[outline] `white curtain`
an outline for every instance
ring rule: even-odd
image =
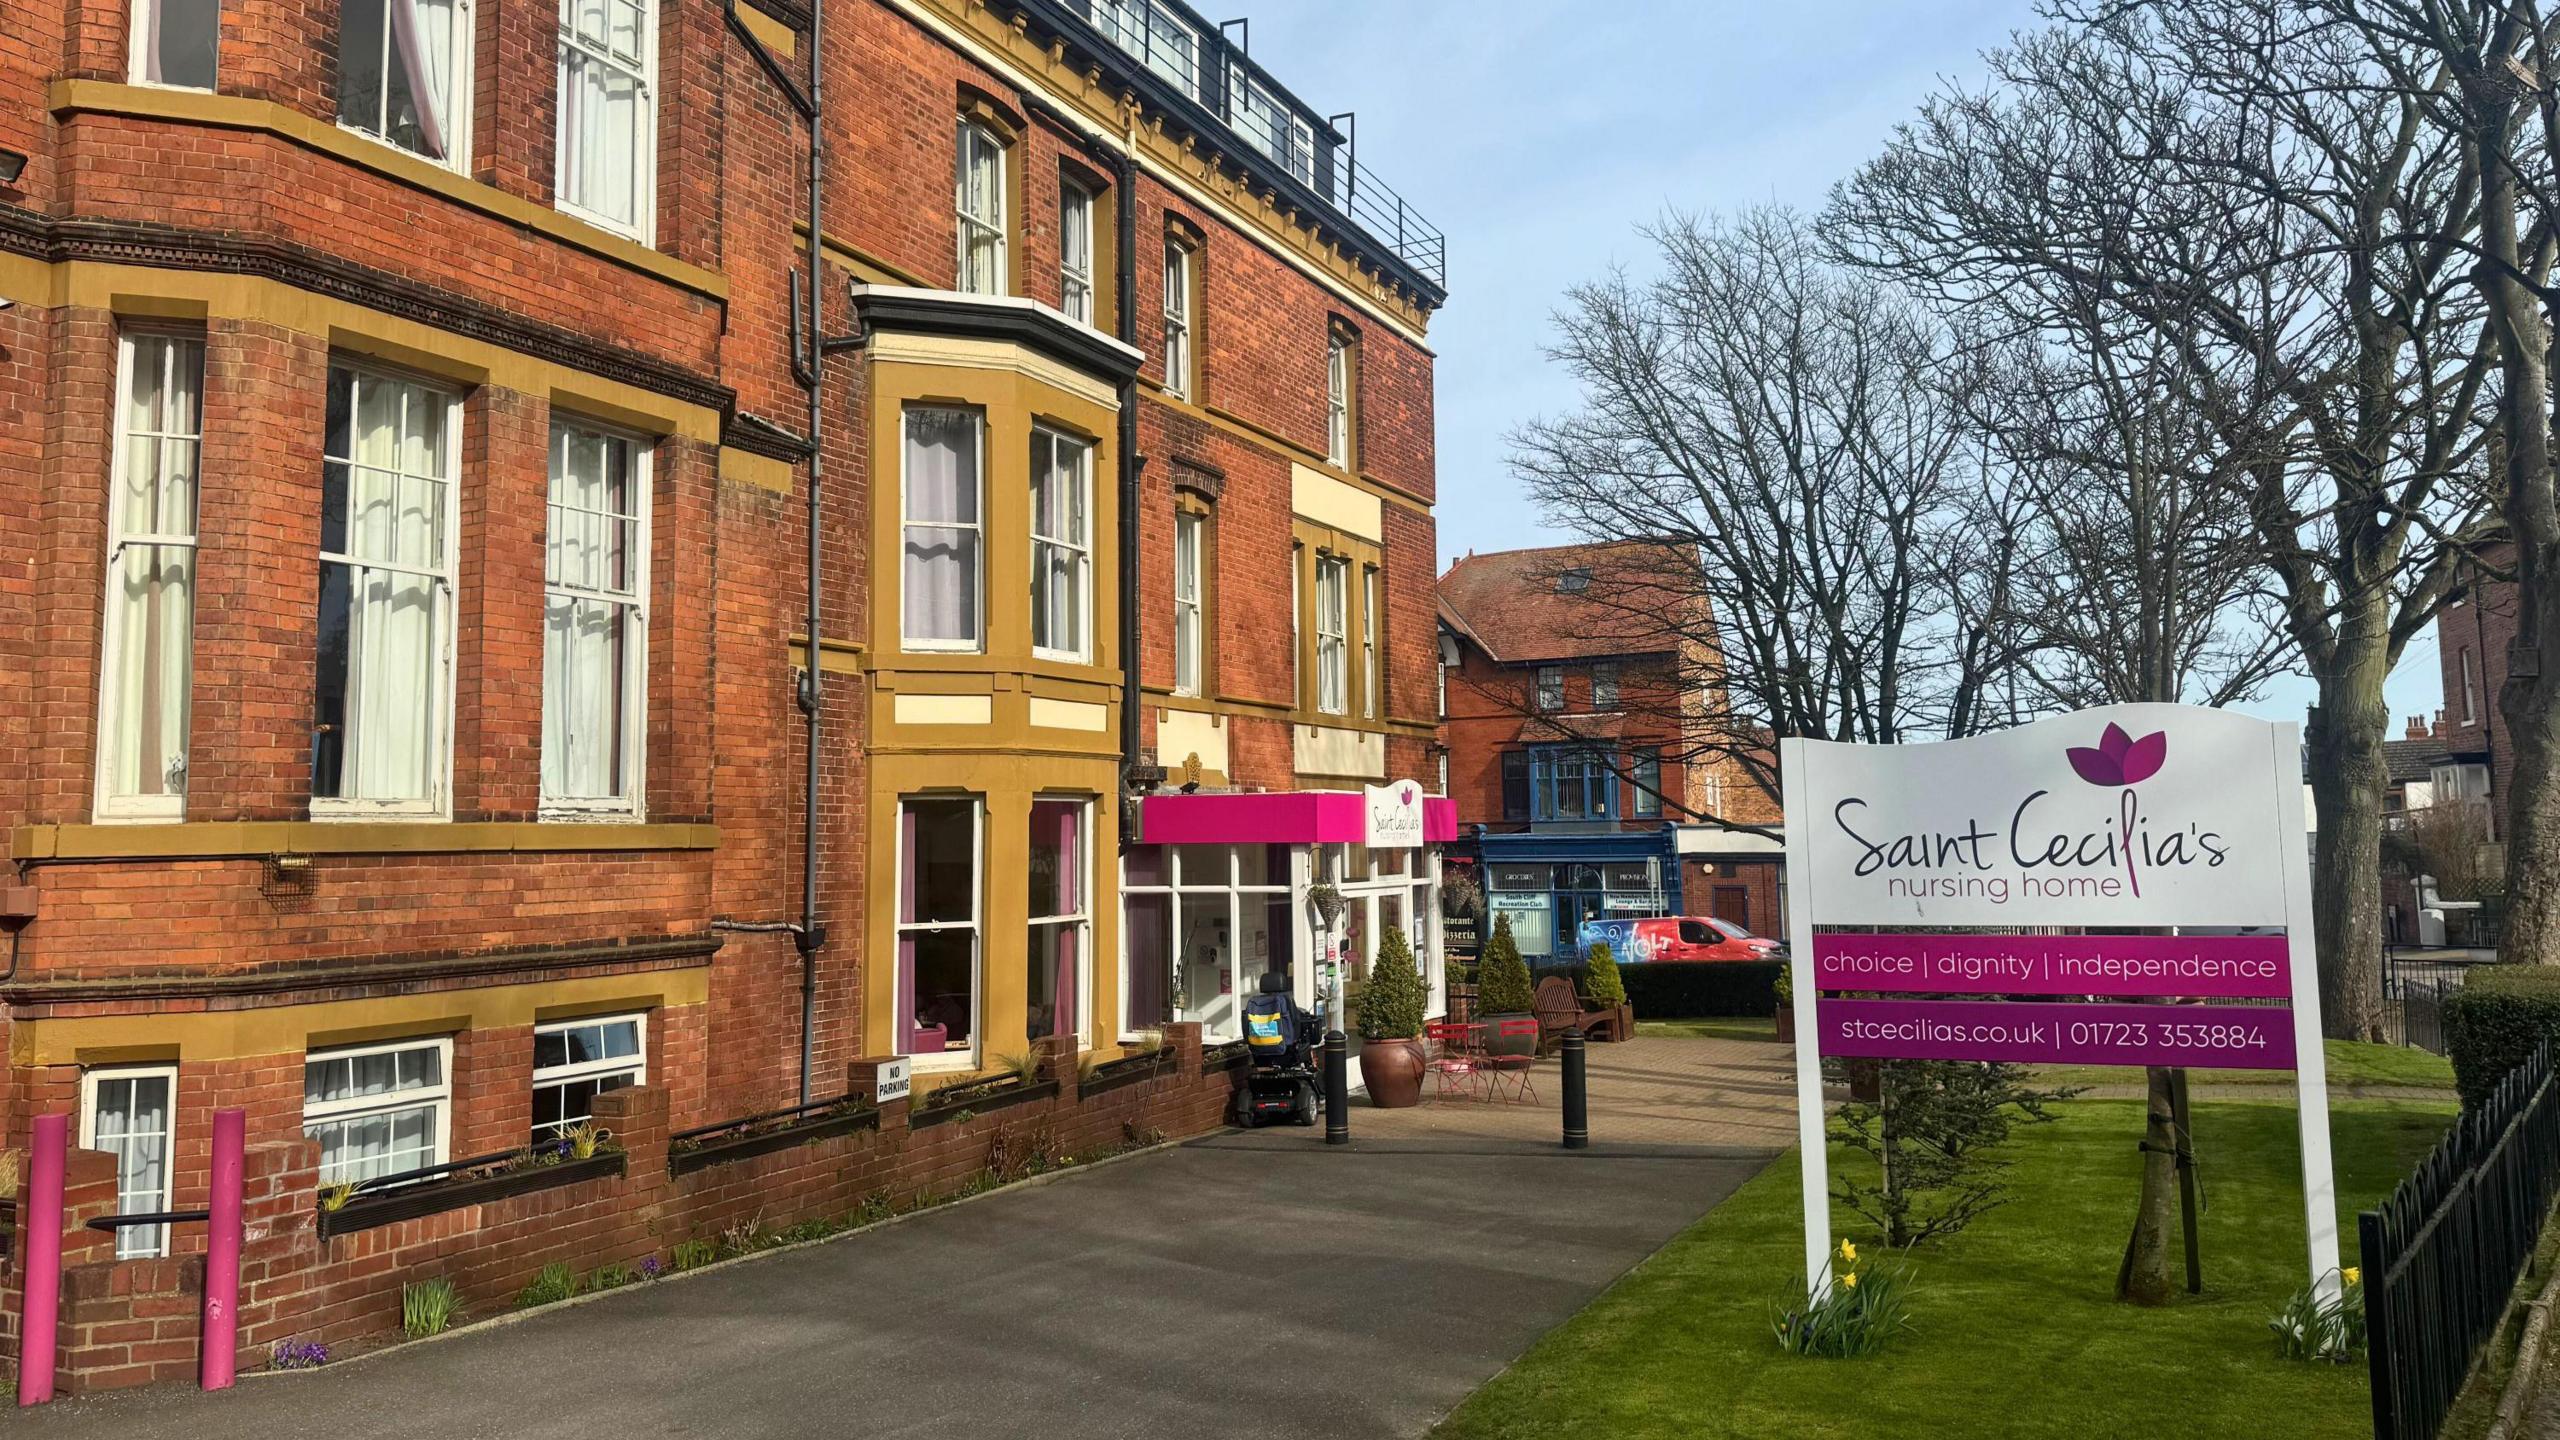
[[[198,478],[202,349],[197,341],[140,336],[131,342],[123,415],[123,467],[114,498],[112,553],[115,580],[110,607],[116,657],[102,763],[110,795],[143,797],[185,794],[194,551]]]
[[[612,799],[627,794],[623,752],[635,577],[636,519],[632,490],[633,450],[627,441],[564,427],[555,434],[547,567],[553,588],[546,601],[543,774],[547,796],[574,799]]]
[[[560,96],[569,172],[563,179],[564,197],[581,208],[624,225],[638,226],[644,198],[640,192],[638,160],[652,137],[648,136],[646,11],[629,0],[565,0]]]
[[[971,644],[979,639],[980,554],[978,425],[973,413],[952,410],[920,409],[907,413],[905,561],[902,600],[903,630],[906,640],[942,644]]]
[[[1086,449],[1080,442],[1043,432],[1035,438],[1033,503],[1033,586],[1034,646],[1079,655],[1084,653],[1083,623],[1086,529],[1084,483]]]
[[[172,1107],[171,1082],[166,1073],[99,1078],[95,1088],[94,1147],[116,1155],[118,1163],[118,1211],[127,1214],[151,1213],[170,1209],[169,1145]],[[165,1250],[166,1226],[132,1227],[118,1232],[118,1256],[154,1256]]]
[[[1175,683],[1178,693],[1197,694],[1200,686],[1201,650],[1200,580],[1201,570],[1201,517],[1184,512],[1176,515],[1174,608]]]
[[[345,756],[339,795],[376,800],[426,800],[435,796],[437,720],[442,710],[441,659],[446,548],[445,399],[421,387],[367,376],[357,379],[350,440],[347,538],[350,590]]]

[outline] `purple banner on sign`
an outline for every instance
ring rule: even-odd
[[[2295,1068],[2294,1020],[2289,1009],[2251,1006],[2176,1006],[2031,1002],[1853,1000],[1817,998],[1818,1053],[1829,1056],[1947,1060],[2289,1070]]]
[[[2061,936],[1981,934],[1829,934],[1814,937],[1813,964],[1817,989],[1901,992],[2227,998],[2285,998],[2291,994],[2288,942],[2284,935],[2208,936]]]

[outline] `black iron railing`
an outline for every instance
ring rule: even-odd
[[[668,1137],[671,1146],[717,1138],[724,1138],[778,1122],[825,1114],[845,1108],[855,1097],[849,1092],[843,1096],[731,1119],[676,1132]]]
[[[2438,1055],[2447,1054],[2443,1023],[2445,1001],[2461,989],[2470,966],[2466,962],[2407,961],[2386,950],[2383,968],[2384,1029],[2397,1043],[2421,1048]]]
[[[2359,1216],[2375,1433],[2377,1440],[2435,1440],[2480,1350],[2498,1330],[2560,1185],[2560,1083],[2554,1083],[2552,1044],[2547,1040],[2479,1106],[2466,1111],[2436,1150],[2378,1207]]]

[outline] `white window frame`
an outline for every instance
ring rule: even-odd
[[[1591,665],[1592,709],[1599,712],[1615,711],[1620,704],[1619,667],[1616,661],[1596,661]]]
[[[441,819],[450,817],[457,618],[460,612],[458,575],[459,503],[464,406],[461,393],[403,374],[332,358],[327,371],[350,373],[359,388],[350,397],[350,439],[363,385],[367,381],[417,387],[428,397],[442,398],[446,409],[443,454],[445,501],[442,531],[444,546],[441,571],[361,559],[345,553],[316,551],[320,566],[341,565],[359,570],[379,569],[424,576],[437,583],[443,598],[433,670],[435,694],[427,698],[432,753],[430,794],[424,798],[394,799],[311,795],[309,802],[312,820],[366,820],[392,816]],[[346,695],[350,711],[358,698],[353,622],[351,614]],[[355,460],[328,455],[325,433],[321,443],[323,466],[338,462],[350,466],[349,503],[353,505]],[[342,747],[341,781],[354,756]],[[355,528],[351,514],[346,528],[351,539]]]
[[[563,0],[555,79],[555,205],[563,212],[646,245],[653,244],[656,201],[657,118],[655,81],[658,57],[659,6],[651,0],[626,0],[641,10],[638,69],[576,34],[569,15],[579,0]],[[628,222],[610,217],[569,198],[577,172],[571,129],[571,59],[573,51],[591,65],[600,65],[633,79],[639,96],[638,130],[633,158],[633,218]]]
[[[198,337],[139,330],[121,335],[108,498],[108,534],[102,602],[102,644],[94,771],[93,818],[102,821],[172,821],[184,819],[185,777],[191,754],[189,737],[181,735],[177,793],[146,795],[121,793],[107,759],[108,740],[128,699],[121,692],[123,626],[115,620],[121,592],[121,564],[128,545],[189,551],[187,695],[178,708],[182,718],[192,712],[192,625],[198,592],[203,473],[202,421],[204,397],[203,341]],[[186,533],[125,530],[122,502],[130,441],[137,437],[125,426],[136,369],[146,345],[155,349],[165,392],[177,357],[191,347],[195,354],[195,401],[198,429],[193,435],[152,431],[153,439],[182,441],[195,447],[193,491],[196,512]]]
[[[1551,713],[1561,711],[1565,704],[1564,670],[1561,665],[1541,665],[1536,670],[1535,708],[1540,712]]]
[[[168,1129],[163,1135],[162,1186],[155,1191],[127,1191],[120,1153],[117,1177],[117,1215],[162,1213],[173,1210],[179,1101],[178,1070],[174,1064],[107,1065],[82,1071],[80,1082],[79,1147],[85,1150],[101,1149],[97,1133],[99,1083],[114,1080],[163,1080],[168,1088]],[[164,1257],[169,1251],[169,1226],[125,1227],[116,1230],[116,1258],[121,1259]]]
[[[927,791],[900,795],[893,832],[891,966],[898,966],[897,943],[906,935],[965,931],[972,936],[970,1049],[929,1055],[910,1055],[914,1072],[972,1071],[985,1050],[986,909],[985,905],[987,797],[980,793],[959,794]],[[899,916],[895,897],[903,885],[907,865],[905,816],[911,805],[917,802],[966,801],[972,811],[971,865],[972,879],[971,914],[966,921],[910,921]],[[890,1039],[893,1051],[899,1050],[900,1022],[893,1015]]]
[[[946,405],[910,405],[902,411],[899,435],[900,494],[899,571],[900,599],[900,647],[905,653],[980,653],[985,649],[987,626],[986,504],[988,495],[987,452],[988,429],[984,413],[963,407]],[[974,614],[976,634],[964,639],[917,638],[907,633],[904,585],[907,532],[920,524],[935,530],[971,530],[977,534]],[[916,415],[926,411],[966,414],[972,421],[976,459],[974,471],[978,499],[973,509],[976,519],[970,522],[914,521],[909,506],[910,427]]]
[[[1092,555],[1094,442],[1045,425],[1034,426],[1031,485],[1033,499],[1028,520],[1031,560],[1030,594],[1035,654],[1038,658],[1075,663],[1087,663],[1093,650]],[[1049,570],[1043,562],[1046,551],[1058,551],[1070,556],[1073,592],[1071,598],[1077,644],[1069,648],[1038,644],[1037,629],[1048,598],[1042,589]],[[1044,535],[1039,530],[1037,495],[1041,486],[1044,466],[1054,467],[1072,451],[1073,514],[1081,519],[1082,537]]]
[[[128,21],[128,81],[134,85],[210,94],[219,90],[221,74],[219,51],[220,9],[216,7],[215,72],[213,81],[205,87],[149,78],[150,64],[143,40],[153,30],[149,19],[165,0],[131,0]]]
[[[1361,607],[1362,669],[1362,713],[1364,718],[1376,719],[1381,709],[1379,658],[1377,644],[1378,614],[1377,596],[1378,570],[1376,566],[1364,566],[1361,571],[1362,587]]]
[[[1175,526],[1173,592],[1175,665],[1174,694],[1190,697],[1199,697],[1204,687],[1205,640],[1203,633],[1206,618],[1203,583],[1208,516],[1196,511],[1176,509]]]
[[[1010,294],[1010,259],[1007,233],[1009,148],[1002,136],[983,121],[970,116],[960,116],[955,147],[955,239],[956,253],[955,290],[964,294],[1003,296]],[[986,192],[992,207],[989,214],[972,214],[968,203],[970,166],[981,148],[990,159],[992,176]],[[988,244],[993,257],[992,290],[973,286],[972,238]]]
[[[1031,930],[1071,926],[1077,938],[1075,1011],[1064,1033],[1074,1038],[1079,1050],[1086,1047],[1089,1035],[1093,973],[1093,920],[1095,908],[1094,863],[1094,808],[1091,796],[1067,794],[1036,794],[1033,798],[1034,811],[1026,811],[1026,823],[1039,804],[1071,804],[1078,807],[1076,861],[1079,868],[1075,886],[1077,907],[1073,913],[1060,915],[1027,915],[1026,943]]]
[[[1316,561],[1315,626],[1317,685],[1316,708],[1319,713],[1345,716],[1349,711],[1348,681],[1348,621],[1351,560],[1347,557],[1319,554]],[[1331,612],[1328,616],[1327,574],[1337,577],[1332,587]]]
[[[646,1085],[650,1050],[648,1014],[642,1011],[578,1017],[536,1024],[534,1033],[537,1046],[541,1036],[564,1033],[577,1029],[629,1023],[635,1027],[636,1048],[634,1056],[567,1062],[554,1066],[534,1066],[528,1096],[548,1086],[563,1086],[583,1080],[630,1074],[632,1085]],[[565,1120],[542,1127],[551,1129],[556,1137],[579,1122]]]
[[[626,593],[571,586],[559,582],[555,548],[560,512],[569,508],[545,493],[545,661],[546,701],[543,711],[543,755],[548,756],[552,713],[548,703],[548,608],[554,597],[620,608],[625,637],[622,715],[623,759],[619,796],[575,797],[556,794],[547,766],[543,767],[541,801],[543,818],[639,820],[645,814],[651,509],[654,445],[644,436],[562,414],[553,418],[549,483],[557,484],[568,441],[575,435],[622,441],[631,447],[631,587]],[[578,511],[613,524],[611,511]]]
[[[1241,937],[1248,932],[1248,907],[1293,894],[1294,870],[1308,852],[1297,846],[1289,866],[1280,869],[1276,880],[1267,864],[1262,882],[1247,884],[1241,878],[1241,851],[1259,842],[1163,847],[1163,882],[1150,884],[1128,881],[1129,846],[1120,852],[1120,929],[1117,946],[1117,1036],[1122,1043],[1133,1042],[1158,1023],[1151,1019],[1141,1025],[1130,1013],[1133,927],[1128,922],[1130,900],[1164,898],[1168,928],[1168,965],[1179,959],[1180,942],[1188,930],[1187,912],[1202,908],[1227,917],[1229,943],[1224,957],[1233,1004],[1222,1024],[1204,1024],[1204,1038],[1221,1041],[1242,1038],[1241,1005],[1252,993],[1258,975],[1246,973]],[[1204,878],[1189,874],[1182,851],[1199,854],[1214,850],[1225,851],[1223,874]],[[1297,934],[1298,955],[1284,957],[1266,953],[1259,962],[1267,968],[1284,959],[1293,975],[1300,973],[1307,936],[1303,929]],[[1167,975],[1168,994],[1174,977]]]
[[[2478,678],[2474,651],[2468,646],[2459,648],[2459,661],[2462,708],[2461,726],[2477,726],[2479,719]]]
[[[1191,325],[1193,254],[1191,247],[1169,237],[1166,247],[1164,271],[1163,320],[1164,388],[1169,395],[1179,399],[1190,399],[1192,391],[1193,346]]]
[[[339,128],[431,164],[468,175],[471,167],[477,22],[474,0],[455,0],[451,115],[446,126],[447,154],[439,157],[408,149],[390,138],[385,130],[370,129],[343,119],[343,106],[335,94],[330,98]],[[389,6],[400,0],[384,0],[383,51],[384,78],[381,91],[387,105],[391,27]],[[343,42],[344,20],[341,6],[338,36]],[[343,54],[338,83],[344,85]]]
[[[1095,232],[1096,194],[1091,188],[1072,178],[1061,178],[1059,219],[1060,241],[1061,313],[1086,326],[1095,325],[1097,317],[1095,277]]]
[[[1329,331],[1327,363],[1328,410],[1327,423],[1327,459],[1338,468],[1348,469],[1351,463],[1349,398],[1351,361],[1350,341],[1338,331]]]
[[[417,1037],[382,1043],[327,1048],[305,1053],[305,1070],[313,1062],[360,1058],[369,1055],[432,1048],[438,1053],[439,1084],[378,1095],[318,1102],[304,1101],[301,1119],[303,1134],[314,1121],[337,1121],[432,1106],[435,1120],[432,1153],[425,1166],[443,1165],[451,1159],[450,1136],[453,1114],[453,1039],[446,1037]],[[324,1174],[322,1184],[331,1183]]]

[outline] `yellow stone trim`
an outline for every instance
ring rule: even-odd
[[[1339,479],[1303,465],[1292,466],[1292,498],[1294,515],[1377,544],[1384,544],[1383,506],[1378,497],[1360,490]]]
[[[822,236],[822,256],[865,283],[902,285],[917,288],[937,288],[919,276],[834,234]],[[804,219],[793,222],[793,248],[805,254],[808,228]]]
[[[523,394],[547,396],[568,408],[648,433],[716,443],[722,421],[718,411],[506,348],[258,276],[74,261],[34,267],[50,273],[35,304],[89,308],[140,318],[168,318],[181,314],[210,321],[264,324],[318,339],[334,349],[387,362],[464,385],[491,384]],[[9,256],[0,256],[0,292],[18,298]]]
[[[56,118],[95,114],[251,131],[271,135],[528,229],[665,282],[725,303],[730,293],[726,277],[481,182],[384,143],[271,102],[240,96],[132,85],[92,79],[60,79],[51,86],[50,107]]]
[[[657,1007],[698,1006],[709,999],[710,966],[698,964],[660,971],[505,984],[233,1010],[22,1019],[10,1026],[11,1062],[18,1065],[64,1065],[112,1049],[174,1046],[184,1064],[298,1053],[315,1043],[344,1043],[348,1035],[384,1039],[533,1025],[543,1013],[648,994]]]
[[[272,855],[348,855],[712,850],[720,845],[720,828],[713,824],[586,824],[499,822],[202,822],[161,825],[44,824],[19,826],[10,832],[10,858],[25,860],[262,857]]]
[[[1108,705],[1053,699],[1037,695],[1027,696],[1028,723],[1035,728],[1040,728],[1102,733],[1107,731],[1110,712]]]
[[[894,724],[923,726],[986,726],[993,722],[993,703],[991,695],[963,695],[902,693],[892,696]]]
[[[880,363],[953,368],[983,372],[1012,372],[1116,416],[1118,408],[1116,388],[1018,343],[885,331],[871,336],[867,345],[873,359]]]
[[[1428,313],[1367,271],[1337,246],[1318,243],[1313,224],[1301,222],[1298,212],[1252,193],[1238,176],[1214,168],[1208,157],[1165,135],[1161,115],[1141,126],[1135,99],[1108,89],[1098,69],[1079,73],[1068,63],[1062,46],[1045,45],[1015,27],[982,0],[889,0],[890,4],[973,59],[1026,88],[1037,88],[1133,153],[1159,182],[1246,230],[1260,232],[1270,252],[1427,352]]]
[[[797,33],[779,20],[750,4],[741,3],[734,8],[747,30],[770,49],[786,59],[796,57]]]
[[[747,485],[787,495],[794,490],[794,467],[792,463],[729,446],[721,446],[719,453],[719,475],[722,480]]]

